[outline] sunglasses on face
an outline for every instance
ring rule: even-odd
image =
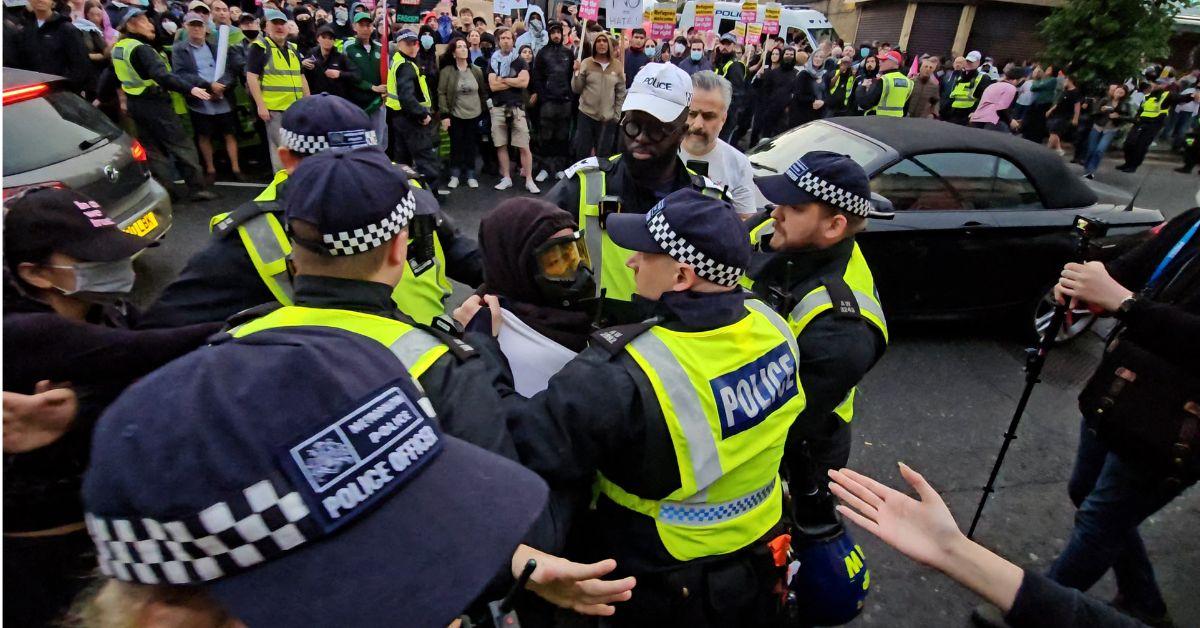
[[[630,139],[635,139],[640,136],[643,135],[653,143],[660,142],[677,130],[676,125],[670,125],[659,122],[641,122],[630,117],[624,117],[621,122],[621,128],[623,133]]]

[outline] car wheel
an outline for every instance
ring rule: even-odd
[[[1094,324],[1098,316],[1082,305],[1068,310],[1062,326],[1055,340],[1056,344],[1066,343],[1080,336]],[[1029,328],[1032,340],[1036,341],[1040,339],[1050,324],[1055,305],[1052,288],[1043,295],[1032,309],[1032,324]]]

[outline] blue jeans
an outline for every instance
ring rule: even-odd
[[[1098,168],[1117,132],[1115,129],[1109,129],[1102,131],[1092,128],[1088,141],[1088,153],[1084,165],[1085,174],[1093,174]]]
[[[1166,614],[1166,608],[1138,529],[1141,522],[1178,496],[1188,485],[1167,484],[1162,475],[1127,464],[1117,457],[1084,422],[1076,462],[1068,487],[1070,498],[1077,507],[1074,529],[1066,547],[1051,566],[1048,576],[1057,583],[1086,592],[1111,568],[1115,573],[1119,593],[1129,608],[1154,616]]]

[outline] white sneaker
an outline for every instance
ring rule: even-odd
[[[470,176],[467,180],[467,184],[469,188],[478,188],[479,184],[477,180]]]
[[[437,189],[437,194],[440,196],[449,196],[451,192],[448,188],[443,187]]]
[[[499,190],[505,190],[510,188],[514,185],[510,177],[503,177],[497,185],[494,186],[494,189]]]
[[[1065,156],[1066,153],[1064,149],[1060,148],[1056,149],[1056,151],[1060,157]]]
[[[459,185],[459,178],[456,176],[451,176],[448,182],[446,187],[450,189],[456,189]]]
[[[556,179],[561,180],[565,178],[565,174],[563,171],[559,171],[555,173],[555,177]]]
[[[527,178],[525,186],[526,190],[532,194],[539,194],[541,191],[539,187],[535,183],[532,179]]]
[[[538,174],[535,180],[539,183],[545,181],[549,177],[549,173],[543,168]]]

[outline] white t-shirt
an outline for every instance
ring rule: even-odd
[[[499,345],[511,368],[516,391],[527,399],[546,389],[550,378],[577,355],[572,351],[532,329],[510,311],[501,309],[502,322],[497,338]]]
[[[719,138],[716,144],[705,156],[692,155],[681,145],[678,156],[684,161],[694,160],[708,163],[708,177],[718,184],[727,186],[729,195],[735,210],[742,216],[756,213],[755,199],[756,199],[751,166],[748,157],[743,153]]]

